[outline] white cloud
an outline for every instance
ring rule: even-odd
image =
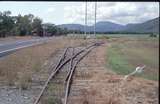
[[[57,24],[68,23],[79,23],[84,24],[85,22],[85,2],[0,2],[0,11],[10,10],[14,16],[15,15],[22,14],[22,15],[31,13],[43,19],[44,22],[49,22]],[[159,2],[97,2],[97,21],[110,21],[122,24],[133,23],[139,22],[143,22],[147,20],[152,19],[159,16]],[[88,2],[88,17],[87,15],[88,20],[88,24],[90,25],[94,23],[94,7],[95,3],[93,2]]]
[[[102,2],[97,2],[97,21],[110,21],[122,24],[132,23],[143,22],[145,21],[159,16],[159,3],[157,2]],[[66,21],[68,21],[68,23],[79,23],[84,24],[85,14],[85,3],[81,4],[83,5],[77,6],[65,6],[64,9],[64,16]],[[94,22],[94,2],[89,2],[88,5],[88,24],[93,24]]]
[[[55,8],[51,7],[47,9],[47,12],[54,12],[55,10]]]

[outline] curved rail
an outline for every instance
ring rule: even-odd
[[[67,81],[66,89],[65,98],[65,104],[67,104],[67,99],[69,92],[70,89],[69,89],[72,77],[75,69],[79,61],[83,59],[83,57],[84,57],[96,46],[98,46],[102,44],[103,43],[94,43],[90,45],[80,50],[80,51],[73,55],[69,58],[67,60],[63,61],[65,57],[66,53],[68,49],[67,47],[64,52],[56,65],[56,66],[53,70],[51,74],[47,80],[41,91],[36,100],[34,103],[34,104],[38,104],[39,101],[48,84],[50,81],[57,73],[62,67],[70,61],[71,61],[70,65],[70,69],[68,73],[67,72],[67,76],[65,80],[66,81]],[[78,59],[74,64],[75,65],[72,65],[73,61],[76,57],[82,53],[84,52],[84,55],[83,55],[79,58]]]
[[[71,66],[70,73],[67,79],[68,79],[67,82],[65,93],[65,95],[64,104],[67,104],[68,95],[70,91],[70,87],[73,75],[78,63],[79,63],[92,49],[96,47],[93,47],[89,49],[77,60],[73,66],[72,68]]]
[[[49,82],[55,74],[54,71],[55,70],[56,70],[64,58],[68,49],[67,47],[64,52],[58,62],[56,66],[51,74],[47,80],[45,84],[37,98],[35,102],[33,103],[36,104],[39,102],[39,101],[41,97]]]

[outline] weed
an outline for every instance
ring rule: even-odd
[[[142,65],[142,64],[147,66],[142,74],[138,74],[135,76],[141,77],[152,80],[158,80],[159,73],[158,75],[159,69],[159,63],[158,55],[159,57],[158,49],[159,43],[157,39],[156,38],[152,39],[154,38],[142,37],[142,36],[138,38],[137,37],[127,38],[120,38],[115,41],[112,41],[111,43],[111,47],[107,48],[107,59],[106,57],[107,64],[112,70],[119,74],[127,74],[133,71],[137,66]]]
[[[91,73],[83,71],[78,71],[76,75],[76,77],[86,79],[88,79],[92,77]]]
[[[45,96],[47,97],[43,97],[41,100],[41,104],[62,104],[62,101],[58,98],[51,96]]]
[[[130,66],[129,65],[129,64],[125,58],[117,51],[120,51],[116,48],[110,47],[108,50],[108,57],[107,58],[108,66],[112,68],[110,69],[112,69],[119,74],[127,74],[131,72],[132,71],[132,67]]]
[[[115,97],[111,97],[107,100],[106,104],[120,104],[118,100],[119,99],[113,98]]]
[[[101,36],[97,36],[97,39],[110,39],[110,37],[108,36],[103,35]]]
[[[18,82],[17,86],[22,90],[25,90],[29,88],[30,86],[31,81],[32,83],[32,73],[28,72],[24,72],[26,73],[20,73]]]

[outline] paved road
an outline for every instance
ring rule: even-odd
[[[35,45],[41,44],[45,42],[46,42],[52,38],[35,38],[37,39],[24,40],[20,40],[6,43],[3,44],[1,41],[0,48],[0,57],[6,56],[7,55],[19,49],[24,48]]]

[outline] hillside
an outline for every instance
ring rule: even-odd
[[[124,31],[131,32],[137,32],[141,33],[146,32],[152,32],[153,33],[154,32],[159,33],[159,18],[155,18],[155,19],[150,20],[143,23],[134,24],[130,24],[126,25]]]
[[[148,21],[141,23],[136,23],[135,25],[135,23],[124,25],[119,24],[107,21],[101,21],[96,23],[96,32],[131,32],[146,33],[159,33],[159,17],[151,20],[149,20]],[[59,27],[66,28],[70,30],[77,30],[84,31],[84,27],[86,26],[79,24],[61,24],[63,25],[58,25]],[[94,25],[90,26],[87,26],[87,32],[95,31],[94,30]]]
[[[56,25],[62,28],[66,28],[70,30],[79,30],[83,31],[84,30],[84,26],[80,24],[63,24],[59,25]]]
[[[103,22],[100,22],[96,23],[96,31],[99,32],[113,31],[119,31],[125,27],[122,25],[111,22],[101,21]],[[92,27],[94,27],[93,25]],[[92,31],[93,31],[93,30],[92,29]]]

